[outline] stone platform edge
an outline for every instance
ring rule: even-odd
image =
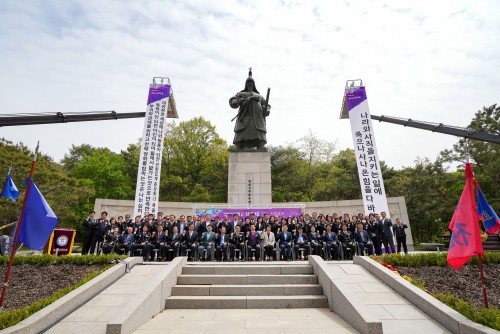
[[[120,334],[131,333],[163,310],[165,309],[166,300],[171,294],[172,287],[177,283],[177,277],[182,274],[182,269],[187,263],[187,257],[177,257],[172,261],[160,272],[145,285],[144,290],[129,303],[112,319],[108,322],[106,332],[108,334]]]
[[[440,324],[455,334],[461,334],[500,333],[493,329],[474,322],[464,316],[419,288],[407,281],[403,278],[374,260],[368,257],[355,256],[353,262],[363,267],[388,286],[405,298]]]
[[[83,305],[110,285],[116,281],[125,274],[125,264],[118,263],[96,277],[74,290],[17,324],[13,326],[0,331],[0,334],[33,334],[45,331],[51,327],[56,323]],[[139,263],[142,262],[142,258],[128,258],[123,261],[128,263],[130,268]]]
[[[328,265],[320,256],[309,256],[307,261],[312,265],[314,272],[318,277],[318,283],[323,287],[323,294],[327,297],[329,308],[347,322],[363,334],[382,334],[383,330],[382,323],[376,319],[369,313],[365,309],[363,304],[359,302],[355,294],[350,289],[343,280],[333,277],[328,269]]]

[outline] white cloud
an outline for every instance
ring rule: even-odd
[[[346,79],[362,78],[366,85],[372,113],[466,126],[478,108],[498,102],[500,68],[497,15],[500,4],[494,1],[464,2],[450,1],[390,2],[343,2],[201,1],[150,1],[106,2],[94,0],[76,2],[64,1],[3,1],[0,5],[0,99],[3,113],[109,110],[132,112],[145,110],[148,83],[153,76],[167,75],[171,78],[181,121],[201,115],[215,124],[222,137],[231,143],[233,135],[231,119],[235,113],[228,105],[228,98],[243,87],[249,65],[253,67],[257,86],[262,93],[271,86],[272,113],[268,120],[268,143],[274,145],[285,144],[301,137],[310,129],[322,139],[339,140],[340,148],[353,147],[348,121],[338,119]],[[0,136],[32,146],[40,138],[44,152],[60,160],[71,144],[87,143],[119,151],[142,135],[142,119],[132,120],[2,128]],[[435,157],[442,149],[451,147],[456,138],[376,122],[375,129],[380,158],[395,167],[410,165],[417,156]]]

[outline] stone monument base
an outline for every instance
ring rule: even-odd
[[[272,205],[271,174],[271,164],[270,153],[264,149],[259,150],[229,150],[228,179],[228,205],[237,205],[245,207],[268,205]]]

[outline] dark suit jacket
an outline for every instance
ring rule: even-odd
[[[301,234],[302,238],[304,244],[307,244],[309,240],[308,241],[308,236],[304,233]],[[299,233],[296,233],[295,238],[294,240],[296,245],[299,244]]]
[[[247,239],[248,241],[248,245],[251,246],[256,246],[260,244],[260,232],[255,231],[253,237],[251,230],[250,232],[249,230]]]
[[[406,234],[404,229],[408,227],[406,224],[402,223],[400,225],[396,224],[393,225],[393,229],[394,233],[398,238],[402,238],[406,237]]]
[[[291,243],[292,239],[292,236],[291,232],[286,232],[286,241],[285,238],[285,232],[279,232],[278,235],[277,240],[279,243],[279,245],[290,243]]]
[[[325,231],[323,235],[323,241],[328,244],[330,244],[338,241],[337,235],[333,232],[333,231],[329,233],[332,235],[330,235]]]
[[[384,218],[386,219],[381,219],[382,224],[381,225],[382,233],[387,237],[391,237],[393,236],[392,229],[392,221],[388,218]]]
[[[198,233],[194,231],[192,233],[190,237],[190,233],[189,231],[185,234],[184,238],[184,242],[188,245],[190,245],[197,242],[198,240]]]
[[[363,230],[360,232],[356,231],[355,235],[354,233],[354,238],[356,242],[361,243],[363,242],[366,243],[371,240],[370,236],[368,232],[364,230]],[[363,240],[364,238],[364,242]]]
[[[170,245],[173,246],[176,244],[174,243],[181,243],[183,241],[183,237],[180,233],[174,234],[172,233],[170,236]]]
[[[163,231],[160,235],[158,232],[154,232],[153,235],[152,239],[152,243],[156,244],[165,243],[167,240],[167,236]]]
[[[222,242],[223,242],[227,245],[229,244],[230,240],[230,235],[226,234],[219,234],[216,239],[216,246],[219,247],[221,243]],[[224,238],[223,240],[221,239]]]

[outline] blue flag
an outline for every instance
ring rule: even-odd
[[[478,190],[477,199],[477,207],[479,216],[483,218],[484,225],[488,232],[489,233],[493,233],[500,229],[500,220],[498,216],[491,207],[486,200],[478,185],[477,186],[477,192]]]
[[[21,224],[21,228],[19,232],[19,237],[18,242],[22,242],[29,248],[37,250],[42,250],[58,222],[58,219],[38,189],[33,181],[30,184],[28,196]]]
[[[11,178],[10,175],[7,175],[4,187],[2,192],[0,195],[0,197],[5,197],[10,199],[14,202],[16,200],[19,194],[19,192],[17,188]]]

